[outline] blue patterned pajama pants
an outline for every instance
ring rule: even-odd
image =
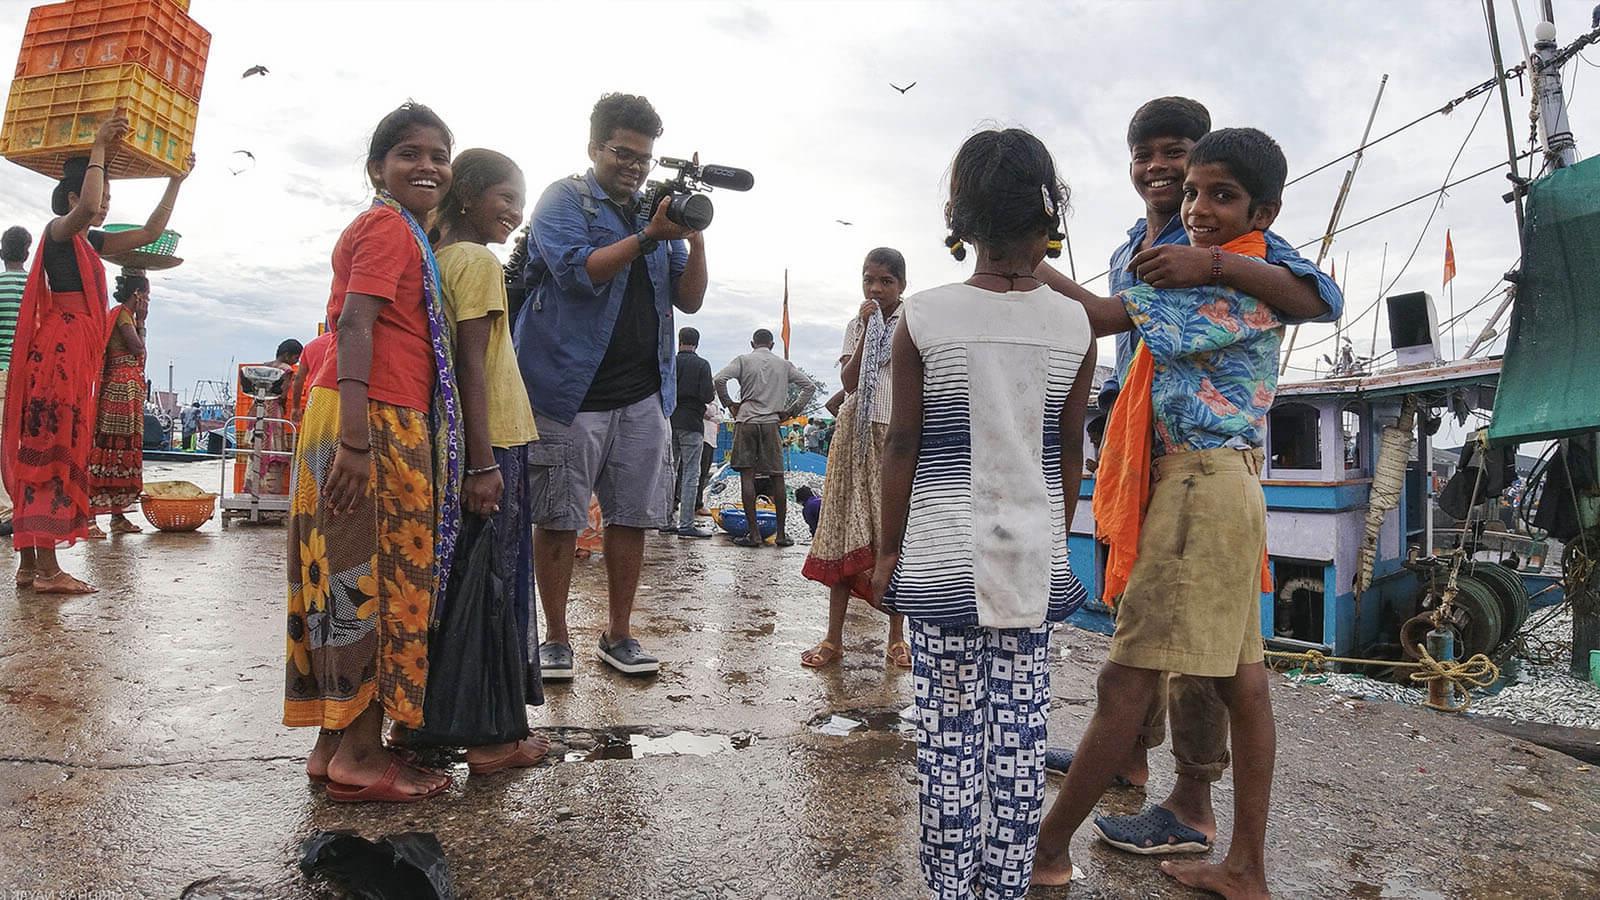
[[[973,626],[946,627],[914,620],[908,624],[913,651],[913,681],[919,718],[917,760],[920,789],[921,868],[932,897],[942,900],[1021,898],[1030,884],[1045,797],[1044,758],[1049,697],[1049,627],[1004,629]]]

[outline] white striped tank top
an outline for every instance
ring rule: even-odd
[[[924,362],[922,433],[901,557],[885,601],[894,611],[937,624],[1021,628],[1065,620],[1085,601],[1086,591],[1069,570],[1066,511],[1076,505],[1063,496],[1059,418],[1093,336],[1083,307],[1048,288],[998,294],[960,283],[918,293],[903,305],[908,331]]]

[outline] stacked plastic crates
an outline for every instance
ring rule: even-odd
[[[108,172],[114,177],[151,177],[178,174],[192,150],[204,72],[211,36],[187,15],[188,0],[70,0],[31,9],[0,132],[0,156],[52,178],[60,176],[65,159],[90,152],[98,128],[117,108],[126,112],[131,128],[123,144],[107,155]]]

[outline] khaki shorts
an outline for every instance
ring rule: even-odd
[[[1260,631],[1261,561],[1265,546],[1265,503],[1260,481],[1263,453],[1222,448],[1165,455],[1155,460],[1152,495],[1140,536],[1139,555],[1119,604],[1110,660],[1124,666],[1206,677],[1233,677],[1240,666],[1263,661],[1263,645]]]
[[[733,445],[730,455],[730,465],[735,471],[769,475],[783,474],[785,470],[780,429],[778,423],[754,423],[740,422],[735,425]]]

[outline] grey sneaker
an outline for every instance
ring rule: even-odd
[[[691,526],[680,528],[676,530],[676,534],[682,538],[707,539],[714,537],[714,533],[710,530],[699,526],[691,525]]]
[[[599,639],[597,653],[600,659],[621,673],[632,675],[653,674],[659,672],[659,660],[643,651],[639,642],[632,638],[610,643],[603,632]]]
[[[570,645],[552,642],[545,642],[540,645],[538,654],[540,675],[543,681],[567,681],[574,679],[574,655]]]

